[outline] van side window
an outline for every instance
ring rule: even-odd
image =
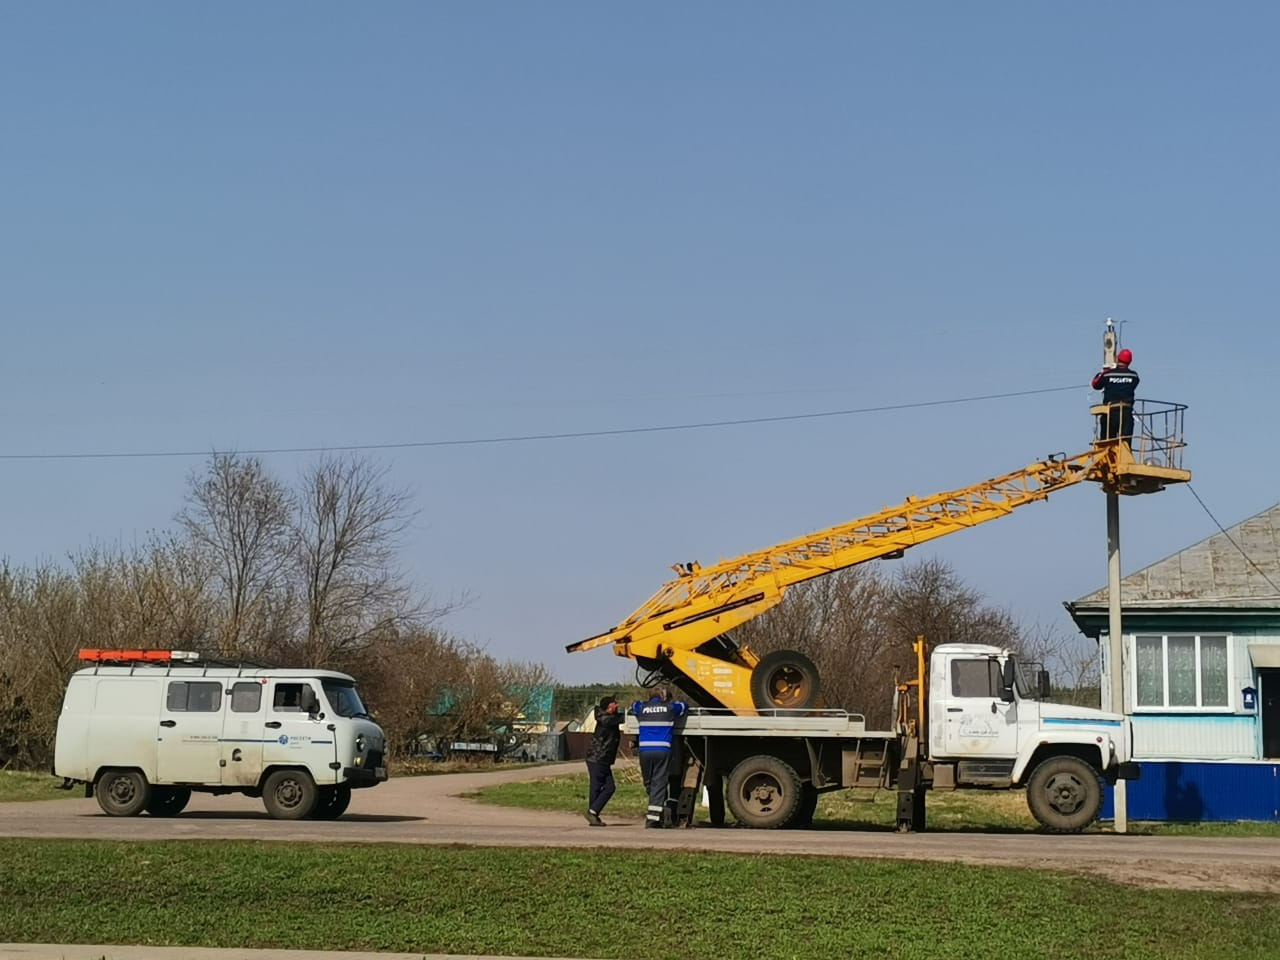
[[[991,658],[954,660],[951,664],[952,686],[952,695],[957,697],[998,698],[1001,692],[1001,681],[999,663]]]
[[[261,694],[262,688],[261,684],[254,682],[238,682],[233,684],[231,691],[231,711],[238,713],[255,713],[259,711],[261,704]]]
[[[170,681],[167,690],[167,709],[171,712],[217,712],[221,709],[222,683],[215,681]]]
[[[302,683],[279,683],[275,686],[273,702],[273,709],[278,712],[300,712]]]

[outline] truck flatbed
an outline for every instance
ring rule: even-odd
[[[787,738],[804,737],[896,740],[898,735],[889,731],[867,731],[864,716],[841,710],[761,710],[755,715],[742,715],[726,710],[691,707],[676,728],[682,736],[721,736],[726,735]],[[639,732],[635,715],[627,714],[623,730],[632,734]]]

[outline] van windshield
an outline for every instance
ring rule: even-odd
[[[322,688],[333,712],[339,716],[346,717],[359,717],[370,718],[354,685],[331,679],[322,679]]]

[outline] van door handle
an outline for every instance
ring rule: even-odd
[[[170,728],[176,727],[176,721],[170,720],[164,720],[160,722],[160,726]]]
[[[265,723],[265,727],[273,729],[279,729],[283,724],[279,721],[269,721]]]
[[[947,712],[952,713],[958,713],[963,712],[963,708],[953,707],[949,707],[951,708],[947,708]]]

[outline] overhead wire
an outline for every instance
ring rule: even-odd
[[[1219,530],[1246,561],[1273,589],[1280,596],[1280,589],[1272,579],[1268,576],[1231,535],[1227,529],[1220,523],[1191,484],[1187,483],[1187,488],[1206,514]]]
[[[334,453],[405,449],[449,447],[568,440],[719,428],[724,427],[800,421],[1008,399],[1082,389],[1079,384],[928,401],[917,401],[829,411],[611,429],[456,439],[349,444],[322,446],[266,447],[233,451],[246,456],[316,453]],[[35,453],[0,453],[0,461],[34,460],[89,460],[204,457],[220,450],[201,450]]]

